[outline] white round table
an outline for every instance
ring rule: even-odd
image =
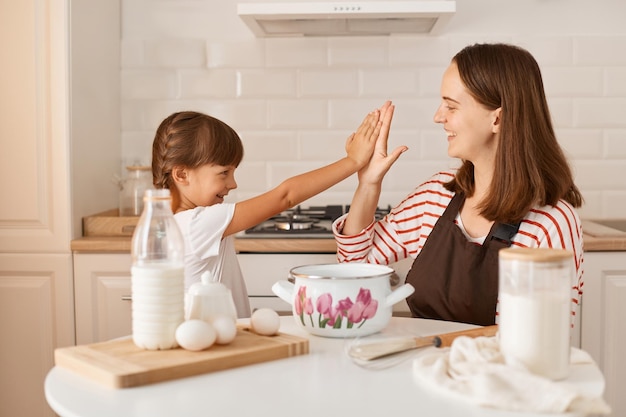
[[[344,350],[350,339],[338,339],[313,336],[298,327],[291,316],[281,318],[281,332],[310,338],[309,354],[150,385],[121,389],[111,389],[62,368],[54,367],[47,376],[45,382],[46,399],[54,411],[62,417],[172,417],[243,416],[294,417],[352,415],[361,417],[413,415],[425,416],[520,417],[546,417],[546,414],[511,413],[474,406],[462,401],[454,401],[419,387],[413,377],[412,361],[408,359],[392,367],[380,370],[365,369],[354,364]],[[429,335],[467,329],[475,326],[450,322],[394,317],[383,333],[398,334]],[[580,379],[596,392],[603,393],[604,379],[597,367],[591,366],[582,373],[569,378]]]

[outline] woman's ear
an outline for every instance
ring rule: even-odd
[[[172,169],[171,174],[172,179],[176,184],[181,185],[187,185],[188,183],[188,175],[186,169],[183,167],[177,166]]]
[[[497,134],[500,130],[501,124],[501,116],[502,108],[500,107],[493,111],[492,132]]]

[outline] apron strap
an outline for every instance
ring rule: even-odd
[[[496,240],[510,246],[512,242],[512,238],[516,235],[519,229],[520,222],[515,223],[498,223],[495,230],[491,236],[491,240]]]

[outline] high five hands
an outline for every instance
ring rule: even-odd
[[[388,137],[395,108],[391,101],[386,101],[379,110],[382,123],[379,134],[376,141],[374,152],[368,164],[363,167],[358,173],[359,182],[363,184],[367,183],[374,184],[380,184],[386,174],[393,164],[397,161],[401,154],[408,150],[408,147],[404,145],[399,146],[390,153],[387,152],[388,142]]]

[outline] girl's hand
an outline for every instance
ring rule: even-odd
[[[408,147],[404,145],[399,146],[390,154],[387,153],[388,136],[395,107],[389,100],[379,110],[382,124],[379,130],[379,134],[377,138],[374,151],[368,164],[361,169],[358,173],[359,182],[363,184],[371,184],[380,185],[385,175],[402,153],[408,150]]]
[[[358,129],[347,138],[345,148],[347,153],[347,157],[355,161],[359,169],[363,168],[370,160],[374,151],[377,139],[379,136],[382,125],[380,121],[380,111],[377,109],[366,116]]]

